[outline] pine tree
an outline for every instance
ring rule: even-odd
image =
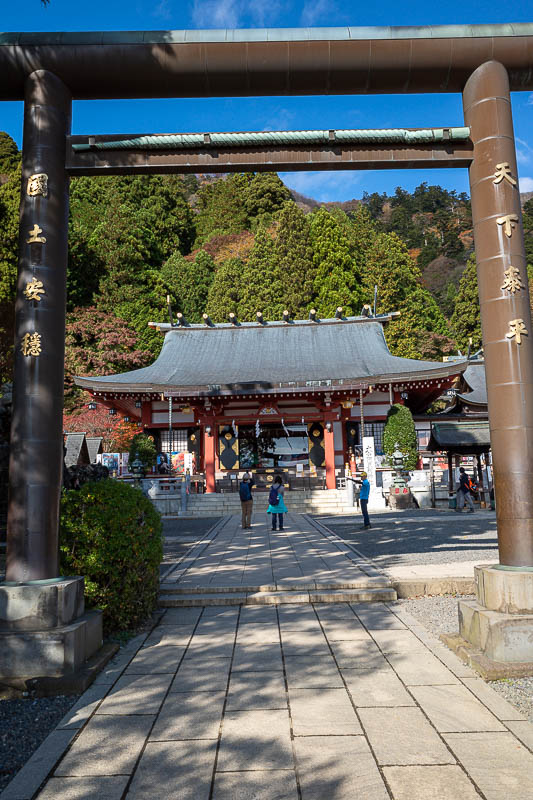
[[[313,304],[314,290],[314,282],[316,275],[316,269],[314,264],[309,221],[303,211],[297,207],[295,203],[291,202],[285,204],[278,216],[277,236],[275,242],[275,251],[283,284],[283,289],[286,307],[294,318],[304,318]]]
[[[445,319],[431,293],[422,286],[420,272],[413,262],[405,245],[395,233],[391,234],[378,234],[374,244],[370,249],[363,278],[368,292],[374,285],[378,285],[378,313],[400,312],[400,317],[387,324],[385,334],[389,348],[394,355],[420,359],[422,355],[419,342],[432,333],[444,338],[446,351],[450,342],[451,334]],[[437,349],[435,356],[440,354]]]
[[[280,209],[286,202],[291,200],[291,195],[289,190],[280,179],[276,173],[262,172],[254,175],[246,191],[244,199],[244,205],[248,218],[254,230],[258,225],[270,224],[274,213]]]
[[[399,404],[395,404],[389,409],[383,435],[383,448],[386,455],[391,458],[397,446],[405,457],[404,464],[405,470],[412,470],[416,468],[418,457],[417,440],[415,426],[411,412],[406,406]]]
[[[202,321],[202,315],[206,310],[209,290],[214,278],[214,262],[210,255],[203,250],[199,250],[193,260],[184,258],[179,252],[170,257],[161,269],[161,275],[168,292],[173,297],[173,305],[179,311],[183,313],[188,322],[198,323]]]
[[[229,312],[238,313],[241,294],[243,270],[244,266],[242,260],[235,258],[230,258],[221,264],[216,271],[208,294],[207,313],[214,323],[228,322]]]
[[[354,315],[359,313],[361,306],[361,296],[360,277],[356,266],[350,254],[350,250],[347,240],[335,218],[322,208],[312,214],[310,224],[316,274],[314,282],[315,303],[318,314],[323,317],[333,317],[337,307],[342,306],[346,315]]]
[[[208,240],[213,234],[222,234],[239,233],[248,228],[248,218],[244,202],[249,181],[248,177],[237,174],[204,186],[199,191],[197,197],[197,204],[199,209],[196,219],[196,246],[200,246]]]
[[[285,291],[284,276],[281,271],[280,265],[272,238],[266,228],[260,228],[255,235],[255,241],[242,275],[242,287],[240,300],[238,308],[240,319],[250,321],[255,320],[257,311],[261,311],[265,319],[270,320],[280,319],[287,305]]]
[[[451,321],[451,325],[458,345],[463,352],[467,351],[470,337],[472,340],[472,347],[475,352],[481,347],[482,341],[478,287],[476,263],[475,256],[471,256],[461,278],[455,300],[455,306]]]

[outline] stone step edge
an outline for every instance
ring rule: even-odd
[[[163,595],[159,597],[159,608],[214,606],[261,605],[327,603],[364,602],[392,602],[397,599],[396,592],[390,588],[380,588],[378,589],[348,590],[336,592],[322,592],[318,591],[302,592],[281,592],[237,593],[205,595]]]
[[[198,594],[209,595],[239,593],[292,592],[357,590],[376,589],[394,589],[390,580],[380,578],[362,578],[356,581],[340,582],[316,582],[312,581],[297,583],[272,584],[232,586],[205,586],[200,585],[178,586],[172,583],[168,584],[160,584],[160,595],[185,595]]]

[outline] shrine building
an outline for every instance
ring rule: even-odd
[[[142,430],[154,437],[158,450],[164,453],[192,452],[196,471],[204,476],[206,492],[213,492],[230,474],[249,469],[260,474],[282,471],[297,484],[299,478],[315,479],[328,489],[336,489],[337,476],[344,473],[344,465],[362,443],[361,434],[374,437],[376,453],[382,452],[383,433],[388,410],[393,403],[405,403],[413,413],[421,413],[465,371],[468,362],[433,362],[395,357],[389,352],[382,327],[395,315],[343,317],[341,308],[333,319],[321,319],[311,310],[309,320],[291,320],[287,311],[281,321],[265,321],[259,312],[255,322],[240,322],[231,314],[229,323],[215,324],[204,314],[204,324],[190,324],[179,314],[177,324],[149,323],[166,336],[160,354],[150,367],[102,377],[77,377],[76,383],[98,401],[138,422]]]

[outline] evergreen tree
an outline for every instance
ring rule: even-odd
[[[456,296],[454,312],[451,320],[451,324],[458,346],[463,352],[467,351],[470,337],[472,340],[472,347],[475,352],[481,347],[482,341],[478,287],[476,263],[474,254],[468,261],[466,268],[461,278]]]
[[[257,311],[261,311],[265,319],[270,320],[281,319],[283,312],[287,306],[287,299],[285,293],[285,275],[282,273],[272,237],[265,228],[259,228],[255,236],[254,244],[242,274],[240,300],[238,307],[239,318],[248,321],[255,320]]]
[[[421,358],[422,354],[418,342],[429,334],[435,334],[445,338],[447,352],[451,335],[445,319],[431,293],[422,286],[420,273],[410,256],[405,245],[396,234],[379,234],[369,252],[363,279],[368,292],[375,283],[378,287],[378,313],[400,311],[400,317],[387,324],[385,334],[389,348],[394,355],[411,358]],[[441,355],[438,350],[434,356]]]
[[[311,239],[313,247],[316,272],[314,284],[316,310],[321,317],[333,317],[337,307],[342,306],[346,315],[354,315],[359,313],[361,306],[361,292],[359,272],[351,256],[347,239],[336,219],[322,207],[311,215]]]
[[[522,213],[524,236],[524,240],[527,264],[533,267],[533,198],[530,198],[524,205]]]
[[[209,289],[214,279],[214,263],[210,255],[203,250],[199,250],[195,257],[186,259],[178,252],[171,256],[164,265],[161,271],[161,275],[167,289],[173,299],[173,303],[189,322],[197,323],[202,321],[202,315],[206,310]]]
[[[383,435],[383,448],[390,461],[393,454],[397,446],[405,457],[404,462],[404,466],[406,470],[415,470],[418,459],[418,453],[416,431],[412,415],[410,411],[406,406],[399,404],[395,404],[389,409]]]
[[[17,167],[21,161],[21,155],[14,140],[5,132],[0,131],[0,175],[8,175],[16,170]]]
[[[291,200],[290,191],[280,179],[276,173],[261,172],[254,175],[245,193],[244,205],[249,221],[253,223],[254,230],[258,225],[270,224],[273,214],[277,211],[287,202]]]
[[[0,384],[12,380],[13,358],[13,340],[15,296],[17,280],[19,217],[21,174],[20,160],[13,171],[9,173],[5,182],[0,184]]]
[[[286,307],[294,318],[305,318],[308,311],[312,306],[314,293],[314,282],[316,275],[316,269],[314,264],[309,221],[305,214],[292,202],[287,202],[278,215],[278,226],[274,249],[282,280]]]
[[[207,313],[214,322],[227,322],[229,313],[238,313],[242,286],[244,265],[240,259],[230,258],[222,263],[216,271],[208,294]]]
[[[233,175],[227,178],[220,179],[213,183],[203,186],[199,191],[197,197],[197,205],[199,210],[196,219],[196,246],[200,246],[208,240],[214,234],[222,234],[239,233],[248,227],[248,218],[244,202],[249,181],[248,176],[238,175]]]

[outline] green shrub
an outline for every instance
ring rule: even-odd
[[[134,436],[130,444],[129,457],[129,466],[138,457],[143,464],[145,471],[148,472],[155,463],[156,459],[156,448],[154,440],[150,435],[143,433],[139,433]]]
[[[389,457],[389,461],[397,446],[405,457],[404,466],[406,470],[415,470],[418,459],[417,439],[415,427],[412,415],[410,411],[406,406],[399,404],[395,404],[389,410],[383,436],[383,447],[385,454]]]
[[[67,575],[80,575],[85,577],[85,596],[88,607],[100,607],[103,611],[104,631],[108,633],[122,629],[131,629],[141,623],[155,609],[159,579],[159,568],[162,557],[162,527],[160,515],[140,490],[114,480],[87,482],[80,490],[64,492],[61,508],[60,553],[61,573]]]

